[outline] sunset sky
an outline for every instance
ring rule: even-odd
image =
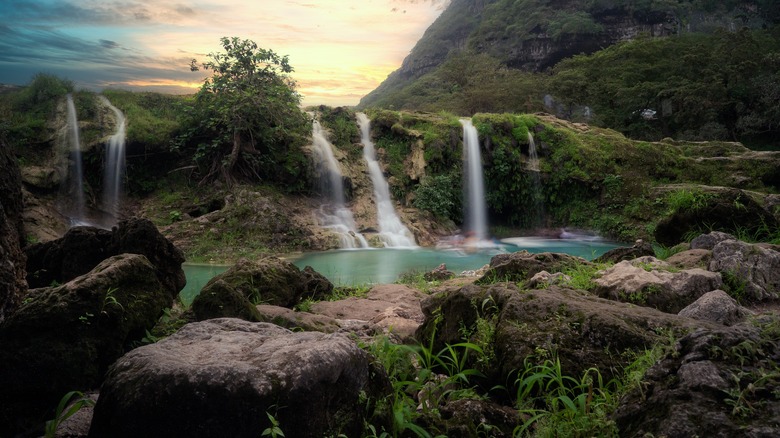
[[[0,0],[0,83],[24,85],[38,72],[50,73],[74,81],[78,87],[99,90],[106,87],[174,93],[193,93],[202,83],[205,72],[190,72],[190,60],[206,61],[208,53],[221,50],[219,39],[224,36],[252,39],[261,47],[289,56],[304,104],[354,105],[398,67],[420,37],[447,5],[450,0],[205,0],[179,1],[157,0]]]

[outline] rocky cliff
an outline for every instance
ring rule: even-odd
[[[735,30],[744,27],[759,28],[778,21],[780,6],[770,2],[753,0],[732,2],[725,4],[704,0],[693,0],[677,2],[646,2],[635,0],[610,0],[596,1],[574,0],[453,0],[450,5],[425,33],[398,70],[390,74],[384,82],[360,101],[359,107],[372,106],[388,95],[400,90],[422,76],[434,70],[452,55],[464,52],[485,53],[497,59],[506,67],[528,71],[543,71],[561,60],[582,53],[592,53],[618,42],[645,36],[657,37],[688,32],[712,32],[718,29]]]
[[[25,277],[25,258],[21,248],[23,232],[22,225],[22,213],[23,207],[21,187],[21,177],[14,155],[4,141],[0,141],[0,323],[18,306],[22,295],[27,288]]]

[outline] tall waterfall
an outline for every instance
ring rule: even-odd
[[[467,209],[466,222],[466,233],[471,235],[479,241],[483,241],[488,237],[487,224],[487,215],[479,139],[477,131],[470,119],[461,119],[460,122],[463,126],[464,160],[464,168],[466,183],[466,205]]]
[[[107,145],[104,172],[103,201],[104,209],[113,216],[115,221],[118,214],[123,179],[125,171],[125,151],[126,129],[126,121],[122,112],[117,108],[111,104],[107,98],[103,96],[99,96],[103,102],[114,112],[116,119],[116,128],[115,133],[111,136]]]
[[[544,205],[541,184],[539,161],[536,145],[532,134],[529,130],[528,134],[529,150],[529,157],[528,168],[531,172],[533,206],[532,207],[535,213],[535,226],[544,226]]]
[[[370,119],[363,113],[356,114],[361,133],[361,141],[363,145],[363,152],[374,189],[374,195],[377,208],[377,214],[379,229],[379,236],[386,247],[416,247],[416,243],[413,235],[401,221],[394,208],[387,181],[376,158],[375,148],[370,135]]]
[[[66,98],[67,114],[67,135],[64,149],[68,150],[68,167],[65,190],[70,205],[68,214],[71,218],[72,222],[76,224],[83,222],[85,210],[85,204],[81,147],[80,130],[75,105],[71,94],[69,93]]]
[[[357,230],[352,212],[345,206],[344,188],[341,169],[333,153],[332,146],[327,139],[319,122],[315,118],[312,131],[314,149],[319,159],[315,164],[320,174],[323,191],[328,197],[331,205],[323,205],[320,211],[320,226],[330,229],[340,235],[342,248],[365,248],[369,246],[365,238]]]

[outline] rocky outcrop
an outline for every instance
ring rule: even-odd
[[[646,242],[638,241],[636,244],[630,247],[621,247],[610,250],[593,260],[594,263],[617,263],[623,261],[627,261],[646,256],[655,256],[655,252],[651,244]]]
[[[760,246],[735,240],[729,240],[718,243],[713,249],[709,270],[722,273],[732,289],[732,294],[750,301],[757,301],[772,300],[780,298],[780,252],[763,248]]]
[[[223,296],[241,309],[245,308],[247,304],[239,305],[237,301],[242,297],[244,302],[252,305],[267,304],[291,308],[305,298],[322,299],[332,292],[334,286],[320,274],[310,268],[303,271],[290,262],[274,257],[268,257],[255,261],[242,259],[229,269],[211,279],[192,303],[196,312],[205,305],[206,300],[212,301],[218,295]],[[218,299],[206,307],[212,308],[220,305]],[[205,313],[197,317],[202,320],[212,316]],[[241,317],[237,314],[224,314],[219,316]],[[226,293],[227,288],[236,292]]]
[[[187,282],[181,265],[184,261],[183,254],[159,232],[152,222],[147,219],[132,218],[121,222],[110,231],[92,227],[73,227],[61,238],[53,241],[31,245],[25,249],[27,257],[27,279],[31,287],[44,287],[55,283],[64,283],[90,271],[102,261],[114,255],[129,253],[144,255],[156,269],[156,276],[166,288],[173,299]]]
[[[560,253],[552,253],[548,252],[536,254],[524,250],[518,252],[496,255],[491,259],[489,268],[481,278],[476,281],[477,284],[488,284],[500,281],[525,281],[542,271],[554,273],[582,264],[589,264],[584,259]]]
[[[696,250],[701,249],[710,251],[720,242],[728,240],[738,240],[733,235],[718,231],[714,231],[709,233],[698,236],[690,241],[690,250]]]
[[[681,310],[678,315],[694,319],[710,321],[728,326],[733,325],[744,320],[750,313],[748,310],[738,304],[735,299],[731,297],[725,292],[721,290],[715,290],[702,295],[698,300]]]
[[[264,321],[258,312],[255,306],[243,293],[227,282],[221,279],[215,278],[210,281],[193,300],[191,308],[196,320],[201,321],[209,319],[226,317],[239,318],[244,320],[257,322]]]
[[[25,279],[25,256],[21,249],[23,242],[23,229],[22,224],[23,202],[21,187],[21,178],[15,157],[4,141],[0,141],[0,322],[10,315],[20,304],[27,287]]]
[[[600,278],[594,280],[596,287],[594,291],[600,297],[652,307],[670,313],[676,313],[706,293],[721,288],[723,284],[720,274],[697,268],[675,272],[668,264],[653,257],[644,257],[630,261],[623,261],[604,271]]]
[[[689,250],[683,251],[673,255],[666,259],[667,263],[679,269],[689,269],[696,268],[707,269],[709,265],[709,261],[711,260],[712,253],[710,250],[702,249],[691,249]]]
[[[40,427],[43,418],[64,394],[72,390],[84,390],[98,387],[108,367],[132,345],[140,341],[155,324],[164,309],[172,305],[172,298],[155,274],[156,270],[143,255],[123,254],[106,259],[88,273],[60,286],[30,290],[20,308],[0,325],[0,363],[4,364],[0,377],[0,425],[6,429],[0,430],[1,436],[13,436],[12,431],[20,432],[30,427]]]
[[[215,319],[187,325],[174,335],[157,343],[136,349],[119,359],[109,373],[95,408],[89,437],[129,437],[152,436],[187,437],[259,437],[271,424],[267,415],[273,415],[286,437],[361,436],[365,420],[373,414],[376,401],[390,395],[391,388],[384,371],[373,366],[368,355],[344,335],[311,332],[295,333],[275,325],[230,319]]]
[[[641,385],[624,397],[613,417],[622,436],[666,436],[670,437],[707,436],[727,437],[738,436],[764,437],[777,436],[780,432],[780,403],[776,393],[780,380],[777,370],[777,362],[780,358],[780,337],[777,328],[780,324],[776,316],[767,316],[727,328],[701,329],[679,340],[674,351],[648,370]]]
[[[542,360],[556,353],[567,376],[579,376],[590,367],[597,367],[608,381],[609,375],[616,367],[615,358],[628,351],[642,351],[660,340],[660,333],[669,330],[679,333],[694,329],[700,325],[709,326],[713,323],[701,322],[651,309],[589,296],[586,292],[553,286],[538,290],[520,290],[512,283],[502,283],[483,287],[472,285],[446,291],[427,298],[421,303],[426,319],[416,334],[420,342],[427,346],[433,335],[433,350],[438,351],[448,343],[452,345],[463,341],[464,332],[479,337],[478,320],[489,323],[495,330],[494,337],[482,346],[483,351],[492,352],[494,358],[483,363],[481,371],[493,379],[492,383],[503,384],[512,373],[525,368],[524,362],[529,358]]]
[[[313,304],[310,312],[332,318],[338,322],[342,329],[363,336],[384,333],[396,341],[409,343],[414,341],[414,334],[424,318],[419,302],[427,296],[423,293],[404,285],[390,284],[374,286],[364,298],[350,297],[337,301],[324,301]]]

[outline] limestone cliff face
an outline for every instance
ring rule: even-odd
[[[508,67],[528,71],[542,71],[568,57],[582,53],[589,54],[621,41],[629,40],[642,36],[659,37],[685,32],[712,32],[718,29],[736,30],[742,27],[759,27],[778,21],[780,7],[753,0],[738,1],[730,5],[710,5],[707,10],[702,10],[699,1],[684,1],[666,5],[629,0],[596,1],[571,0],[452,0],[451,4],[429,28],[399,68],[394,72],[376,89],[362,99],[359,106],[367,108],[384,96],[399,90],[425,74],[434,70],[452,54],[467,51],[490,54]]]
[[[21,249],[23,232],[22,225],[22,212],[23,208],[21,176],[14,156],[9,146],[0,141],[0,323],[20,304],[22,294],[28,289],[25,279],[25,256]]]

